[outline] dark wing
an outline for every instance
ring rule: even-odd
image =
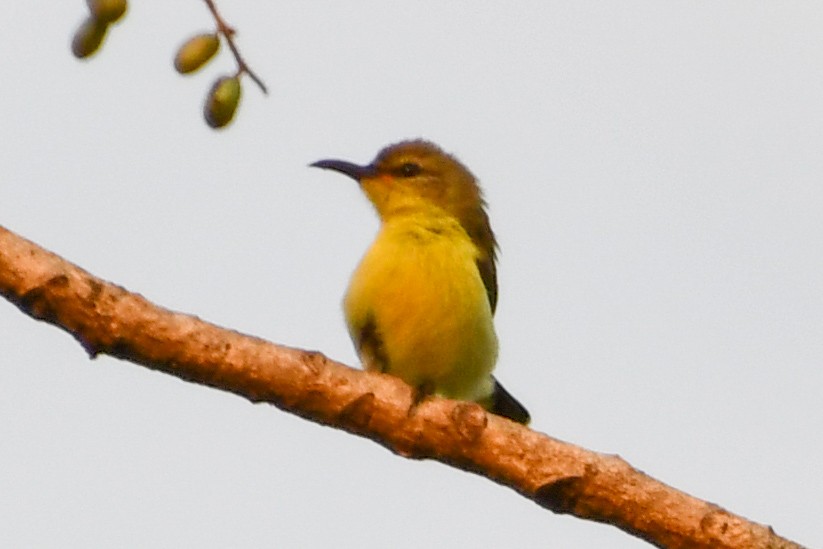
[[[493,250],[491,255],[485,255],[477,259],[476,264],[487,293],[493,315],[496,309],[497,297],[497,282],[495,260]]]
[[[476,264],[487,293],[492,313],[496,310],[498,292],[496,270],[496,258],[497,244],[495,236],[491,228],[487,214],[482,207],[482,201],[480,208],[471,210],[471,214],[464,215],[461,223],[479,252]]]

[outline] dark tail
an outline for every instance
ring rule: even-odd
[[[490,400],[489,411],[496,414],[526,425],[530,422],[530,417],[529,413],[523,405],[518,401],[494,378],[494,388]]]

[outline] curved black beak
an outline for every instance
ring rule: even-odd
[[[310,164],[310,167],[314,167],[336,171],[359,181],[363,178],[374,173],[372,165],[362,166],[342,160],[329,159],[327,160],[321,160]]]

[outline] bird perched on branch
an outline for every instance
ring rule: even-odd
[[[350,335],[365,369],[393,374],[418,389],[420,395],[436,394],[449,398],[477,402],[490,411],[524,424],[531,420],[527,411],[491,374],[497,360],[498,344],[492,320],[497,301],[496,244],[477,180],[465,166],[431,142],[414,139],[385,147],[370,164],[363,166],[340,160],[321,160],[310,165],[339,172],[356,180],[378,213],[381,223],[377,236],[353,274],[343,303]]]

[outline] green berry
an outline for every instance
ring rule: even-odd
[[[95,18],[90,16],[80,26],[75,33],[72,42],[72,51],[75,56],[79,58],[85,58],[95,53],[101,45],[107,32],[108,25]]]
[[[200,34],[189,39],[179,48],[174,61],[174,65],[177,71],[182,74],[187,74],[196,71],[207,63],[217,52],[220,46],[220,42],[217,34]]]
[[[204,107],[204,115],[207,123],[213,128],[221,128],[227,125],[233,118],[239,104],[242,90],[239,78],[235,76],[230,77],[226,76],[217,80],[212,87],[207,97],[206,103]]]

